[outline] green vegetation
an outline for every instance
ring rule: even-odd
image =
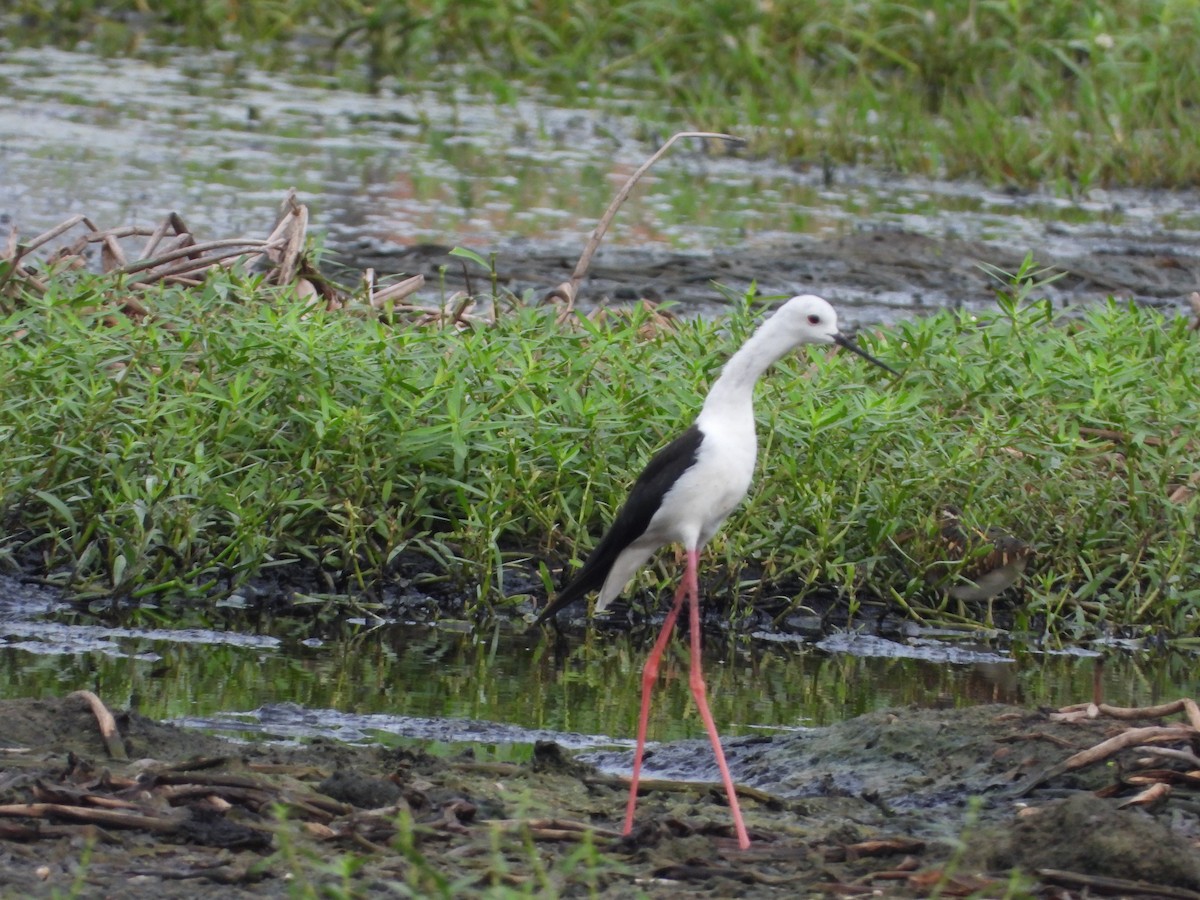
[[[474,613],[506,605],[527,610],[528,593],[506,596],[505,580],[537,571],[549,587],[549,564],[581,556],[609,521],[640,462],[690,419],[721,363],[752,326],[758,310],[744,303],[725,322],[685,321],[663,330],[646,311],[558,327],[553,310],[517,304],[502,311],[496,326],[467,329],[420,327],[311,308],[241,275],[210,279],[200,290],[164,289],[146,300],[155,312],[139,322],[111,312],[112,280],[80,275],[55,278],[46,296],[24,296],[0,320],[0,439],[6,461],[0,473],[0,554],[53,575],[77,592],[142,598],[161,593],[206,597],[283,566],[325,582],[332,593],[361,594],[387,578],[403,555],[452,578]],[[839,603],[902,602],[914,616],[956,620],[922,576],[939,555],[933,537],[941,504],[961,506],[970,524],[1007,527],[1039,547],[1016,627],[1081,638],[1114,622],[1192,634],[1200,597],[1196,496],[1180,486],[1195,478],[1196,338],[1184,323],[1116,304],[1059,322],[1045,303],[1029,302],[1037,273],[1026,269],[996,315],[980,320],[946,312],[867,336],[870,350],[905,371],[896,382],[849,354],[800,353],[780,364],[760,389],[761,465],[752,496],[710,547],[710,588],[752,603],[783,595],[793,607],[835,591]]]
[[[138,52],[146,34],[154,44],[231,49],[261,65],[288,67],[300,73],[327,72],[349,83],[465,81],[506,101],[527,85],[546,86],[574,100],[637,88],[632,103],[655,129],[680,125],[753,134],[752,150],[815,164],[869,162],[906,170],[1024,184],[1047,182],[1066,190],[1095,184],[1177,186],[1200,184],[1200,55],[1200,6],[1188,0],[1052,0],[1040,4],[1001,0],[834,4],[806,0],[784,3],[732,3],[716,0],[685,4],[603,0],[592,5],[549,0],[518,4],[445,2],[269,0],[254,3],[120,0],[18,0],[9,4],[22,27],[8,30],[8,40],[82,42],[110,53]]]

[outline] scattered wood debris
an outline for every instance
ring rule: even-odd
[[[1014,792],[1016,796],[1024,796],[1051,778],[1109,761],[1124,751],[1130,750],[1140,755],[1131,760],[1124,758],[1115,771],[1118,780],[1100,794],[1112,797],[1135,791],[1122,805],[1156,807],[1167,801],[1174,785],[1200,786],[1200,759],[1194,749],[1200,742],[1200,707],[1192,698],[1183,698],[1176,701],[1151,707],[1137,708],[1117,707],[1093,702],[1065,707],[1050,716],[1053,720],[1063,722],[1085,722],[1107,717],[1121,722],[1138,723],[1183,714],[1186,721],[1172,724],[1132,724],[1118,728],[1111,736],[1030,777]]]
[[[599,896],[625,896],[639,885],[651,897],[679,896],[691,889],[717,896],[893,896],[1000,896],[1011,885],[1005,874],[1015,864],[1042,882],[1034,894],[1067,898],[1099,894],[1109,878],[1117,895],[1188,897],[1198,884],[1165,864],[1089,869],[1068,853],[987,865],[992,858],[957,857],[945,843],[913,829],[923,818],[904,815],[868,826],[846,815],[869,801],[848,795],[788,798],[749,788],[740,791],[756,809],[751,850],[738,850],[712,785],[649,782],[657,813],[643,817],[628,837],[595,813],[625,788],[622,781],[544,747],[527,763],[433,756],[407,748],[345,747],[248,748],[117,712],[117,739],[137,762],[119,761],[110,740],[91,733],[111,715],[100,700],[82,693],[69,700],[8,702],[3,717],[7,728],[0,768],[0,847],[8,878],[21,877],[20,896],[63,894],[75,876],[72,847],[93,845],[88,882],[119,893],[126,878],[142,880],[133,897],[175,896],[169,883],[187,881],[188,897],[226,897],[230,886],[289,876],[304,862],[351,858],[370,878],[391,879],[421,858],[426,872],[458,883],[532,885],[565,878]],[[1120,812],[1088,791],[1071,791],[1067,804],[1085,797],[1090,806],[1058,821],[1062,782],[1037,793],[1046,803],[1006,817],[999,803],[989,821],[1000,828],[966,844],[993,852],[998,840],[1017,846],[1076,843],[1168,805],[1156,824],[1167,835],[1167,819],[1194,820],[1194,812],[1174,806],[1192,790],[1198,748],[1187,741],[1160,743],[1144,732],[1125,739],[1117,760],[1119,795],[1140,810]],[[1191,731],[1195,704],[1181,701],[1145,710],[1071,708],[1056,716],[1019,710],[974,717],[990,736],[965,761],[995,775],[997,790],[1017,775],[1081,753],[1081,747],[1146,728]],[[1077,739],[1068,750],[1042,738],[1049,732]],[[580,858],[594,860],[594,874],[575,875]],[[1093,809],[1108,809],[1112,817],[1096,828]],[[1176,847],[1151,835],[1166,859]],[[1092,786],[1111,770],[1091,766]],[[1020,745],[1020,754],[991,753]],[[1162,721],[1177,712],[1184,722]]]

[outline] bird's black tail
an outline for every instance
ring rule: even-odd
[[[620,551],[620,547],[610,548],[605,546],[607,540],[602,540],[595,548],[573,579],[564,586],[538,615],[533,624],[539,624],[553,617],[560,611],[582,599],[590,592],[601,588],[616,557]]]
[[[668,492],[697,459],[704,434],[695,423],[690,428],[653,456],[634,484],[626,501],[617,514],[611,526],[590,554],[581,569],[538,616],[534,623],[541,623],[591,591],[601,589],[617,559],[625,549],[644,535]]]

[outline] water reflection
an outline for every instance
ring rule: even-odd
[[[322,641],[252,639],[245,633],[197,630],[180,634],[133,627],[107,630],[104,647],[90,647],[59,627],[38,629],[12,622],[0,625],[0,694],[5,698],[55,696],[80,688],[92,689],[115,707],[132,706],[155,718],[198,717],[288,703],[319,711],[503,723],[523,729],[628,738],[636,719],[640,668],[649,642],[640,636],[587,634],[556,641],[498,626],[488,633],[413,625],[341,626],[340,633]],[[749,641],[709,639],[705,663],[711,705],[725,735],[827,724],[880,708],[908,704],[949,707],[994,702],[1056,706],[1091,699],[1095,660],[1078,656],[1023,653],[1010,660],[952,664],[902,656],[865,656]],[[1198,693],[1193,660],[1175,654],[1125,654],[1111,658],[1101,671],[1106,701],[1123,705],[1151,704]],[[665,658],[650,724],[652,741],[703,736],[687,689],[687,658],[680,647]]]

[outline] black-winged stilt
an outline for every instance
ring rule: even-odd
[[[895,370],[866,353],[838,330],[836,313],[827,301],[811,294],[792,297],[764,322],[727,362],[711,388],[693,425],[649,460],[611,526],[575,576],[536,619],[540,623],[595,589],[600,591],[594,612],[603,612],[650,556],[665,545],[680,543],[686,551],[686,567],[672,607],[644,665],[637,741],[624,832],[632,831],[652,690],[662,656],[686,596],[690,601],[691,691],[709,736],[731,808],[739,845],[744,849],[750,845],[734,786],[707,701],[701,665],[699,605],[697,568],[700,551],[743,498],[751,484],[757,452],[752,392],[758,379],[773,363],[801,344],[839,344],[894,374]]]

